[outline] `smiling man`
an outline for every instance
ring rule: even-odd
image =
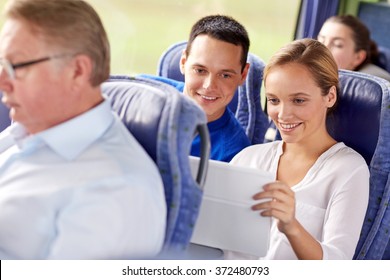
[[[199,104],[203,109],[207,116],[211,142],[211,159],[225,161],[230,161],[232,157],[244,148],[251,144],[243,129],[231,111],[227,106],[233,98],[237,88],[245,82],[249,67],[247,60],[250,42],[247,32],[243,26],[231,17],[220,15],[213,15],[202,18],[193,25],[186,48],[183,52],[180,61],[180,68],[185,78],[185,83],[165,78],[146,75],[176,87]],[[194,157],[200,155],[200,138],[196,137],[193,143],[191,153]]]

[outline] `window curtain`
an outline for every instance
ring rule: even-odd
[[[325,20],[331,16],[336,15],[338,11],[340,0],[302,0],[301,3],[297,25],[294,38],[296,39],[305,38],[316,38],[320,29]]]

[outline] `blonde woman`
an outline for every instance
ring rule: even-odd
[[[257,168],[272,173],[275,181],[263,187],[264,191],[253,195],[256,202],[252,209],[262,216],[272,217],[271,237],[269,250],[264,259],[352,259],[359,237],[368,202],[369,186],[369,171],[364,159],[356,152],[344,144],[335,140],[328,132],[326,126],[326,117],[336,105],[338,88],[338,68],[330,52],[322,43],[312,39],[305,39],[292,42],[278,51],[270,60],[265,69],[264,76],[268,113],[280,132],[282,140],[248,147],[232,158],[232,164]],[[227,251],[226,258],[245,258],[250,257]]]

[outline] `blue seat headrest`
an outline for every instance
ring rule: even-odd
[[[359,72],[353,72],[345,70],[339,70],[340,86],[339,103],[336,109],[328,118],[327,126],[330,134],[338,141],[342,141],[347,145],[359,152],[364,158],[369,166],[376,148],[378,140],[382,99],[383,86],[385,81],[381,79],[382,85],[378,80],[379,78]]]
[[[103,84],[102,89],[105,95],[109,97],[113,110],[116,111],[122,121],[132,133],[136,139],[142,139],[142,145],[155,162],[156,161],[157,149],[157,143],[159,127],[159,122],[162,118],[163,110],[166,105],[167,100],[166,95],[161,91],[145,83],[138,82],[135,86],[129,86],[129,84],[122,81],[116,81],[114,80]]]

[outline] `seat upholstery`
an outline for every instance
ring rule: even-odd
[[[203,184],[205,174],[198,173],[197,182],[192,176],[188,158],[192,141],[198,128],[205,143],[202,156],[204,160],[200,169],[203,173],[207,168],[207,160],[209,156],[209,141],[207,132],[206,117],[202,109],[191,100],[181,94],[172,87],[155,81],[139,78],[133,78],[125,76],[113,76],[101,86],[103,93],[110,100],[113,110],[117,112],[119,116],[129,130],[146,150],[156,163],[161,174],[164,185],[168,211],[167,218],[167,226],[163,252],[179,252],[186,249],[190,241],[194,224],[197,218],[202,195],[201,185]]]
[[[337,107],[334,113],[328,116],[328,121],[327,126],[330,134],[338,141],[342,141],[348,146],[353,148],[361,154],[369,166],[377,145],[379,134],[379,124],[383,91],[387,88],[370,75],[342,70],[339,71],[340,87],[340,96]]]
[[[379,66],[384,69],[388,72],[390,72],[390,49],[382,46],[379,46],[378,49],[379,53],[379,57],[378,66]]]
[[[235,114],[235,116],[243,127],[252,144],[263,143],[264,139],[265,133],[269,125],[269,121],[261,106],[261,99],[260,95],[261,91],[263,72],[265,64],[260,58],[250,52],[248,55],[248,62],[250,66],[246,81],[243,85],[239,87],[232,101],[230,102],[229,107]],[[184,77],[180,70],[180,58],[183,51],[186,48],[187,42],[183,41],[172,45],[164,52],[160,58],[158,65],[157,75],[175,80],[184,81]]]
[[[1,101],[0,104],[0,132],[2,131],[11,124],[11,120],[9,116],[9,108],[7,108]],[[0,100],[2,96],[2,95],[1,91],[0,94]]]
[[[370,194],[368,207],[361,234],[354,257],[356,259],[390,259],[390,247],[389,243],[390,233],[390,211],[388,206],[390,197],[390,179],[389,175],[390,169],[390,83],[382,79],[364,73],[339,70],[341,92],[337,109],[328,119],[329,132],[338,140],[353,148],[365,158],[370,170]]]

